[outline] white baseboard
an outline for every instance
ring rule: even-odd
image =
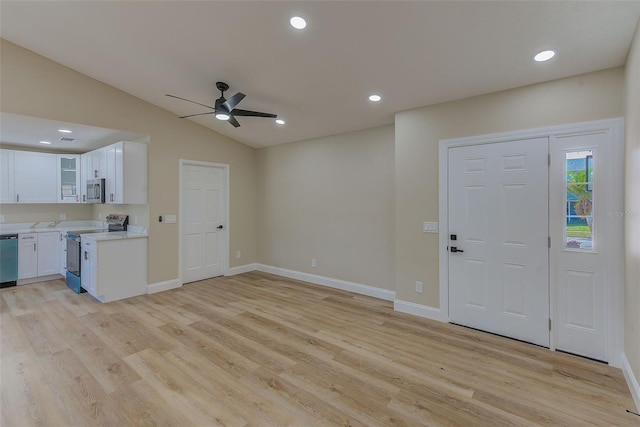
[[[394,310],[396,311],[405,313],[437,321],[446,322],[447,320],[442,318],[440,309],[432,307],[396,299],[394,302]]]
[[[183,285],[182,284],[179,279],[172,279],[174,280],[165,281],[147,285],[147,294],[151,294],[168,290],[179,288]]]
[[[622,357],[622,370],[627,383],[636,406],[636,410],[640,413],[640,386],[636,377],[633,372],[631,367],[625,354],[623,352]]]
[[[317,275],[276,267],[260,264],[256,264],[256,270],[298,280],[309,282],[315,284],[343,290],[359,294],[373,297],[389,301],[394,301],[396,292],[371,286]]]
[[[251,263],[253,264],[248,264],[240,266],[229,268],[225,276],[231,276],[235,275],[249,272],[257,270],[257,264],[255,263]]]
[[[23,285],[35,283],[47,281],[61,279],[65,279],[65,277],[59,274],[51,274],[53,275],[49,275],[36,277],[24,279],[19,279],[16,281],[16,285],[21,286],[19,285]]]

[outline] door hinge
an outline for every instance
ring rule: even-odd
[[[551,238],[552,237],[548,236],[548,248],[551,248]]]
[[[552,329],[552,321],[553,320],[549,319],[549,331],[553,330]]]

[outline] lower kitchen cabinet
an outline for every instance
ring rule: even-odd
[[[132,238],[99,240],[88,236],[82,236],[81,286],[91,295],[100,301],[105,303],[147,293],[147,238]]]
[[[18,239],[18,275],[19,285],[21,279],[29,279],[53,275],[60,274],[60,237],[61,233],[57,231],[52,232],[24,233],[20,233]]]
[[[59,253],[60,249],[60,232],[45,232],[37,233],[37,254],[38,262],[37,275],[40,277],[60,273],[60,257]]]
[[[27,279],[37,277],[38,273],[38,264],[37,241],[37,233],[25,233],[19,234],[18,241],[18,280],[23,279]]]

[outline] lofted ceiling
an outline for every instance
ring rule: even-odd
[[[189,119],[256,148],[390,124],[399,111],[623,65],[640,15],[640,1],[260,1],[5,1],[0,2],[0,36],[12,42],[179,115],[197,114],[207,109],[164,95],[168,93],[212,106],[219,95],[214,83],[221,80],[231,85],[226,97],[240,91],[248,95],[237,108],[277,113],[287,124],[277,126],[272,119],[237,117],[242,126],[236,128],[209,115]],[[535,63],[530,59],[536,52],[549,48],[557,50],[557,56],[547,63]],[[289,24],[290,16],[302,15],[309,23],[305,30],[294,30]],[[371,93],[380,93],[382,101],[374,104],[367,99]]]

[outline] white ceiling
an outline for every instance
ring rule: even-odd
[[[226,97],[240,91],[248,95],[237,108],[277,113],[288,122],[280,127],[269,119],[239,117],[240,129],[216,120],[211,115],[189,119],[257,148],[393,123],[396,112],[427,105],[623,65],[640,15],[640,1],[411,1],[83,1],[0,1],[0,36],[8,40],[179,115],[199,113],[207,109],[165,96],[166,92],[211,106],[219,95],[214,82],[226,81],[231,87]],[[548,63],[536,64],[529,58],[539,50],[553,47],[559,54]],[[309,24],[305,31],[294,30],[287,22],[295,13],[304,16]],[[366,99],[371,92],[381,93],[383,101],[374,105]]]
[[[133,141],[145,141],[149,136],[139,134],[66,122],[57,121],[7,113],[0,113],[0,143],[4,146],[30,147],[46,151],[52,151],[66,153],[84,153],[122,140]],[[71,130],[71,133],[61,133],[59,129]],[[40,141],[49,141],[50,145],[41,144]],[[64,141],[60,138],[70,138],[74,141]]]

